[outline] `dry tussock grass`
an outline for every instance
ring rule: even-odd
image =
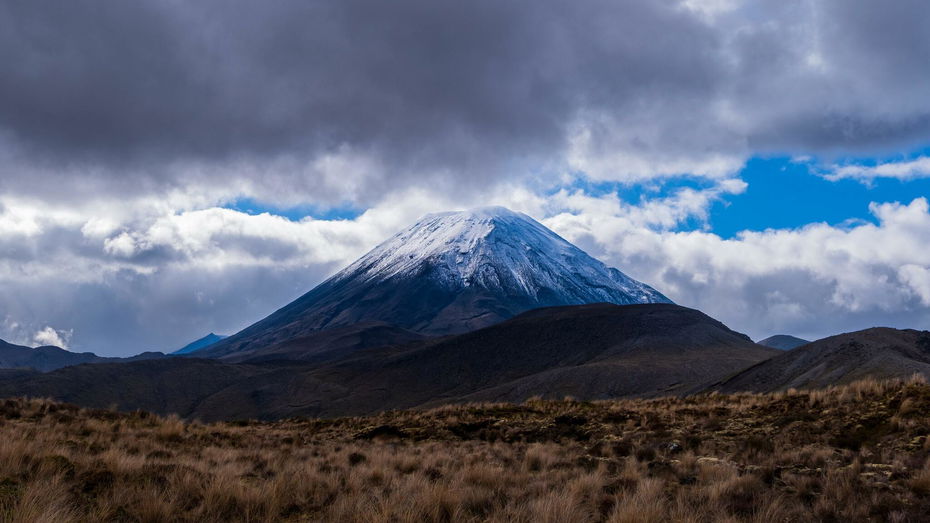
[[[746,394],[597,402],[531,400],[521,405],[487,404],[443,407],[429,411],[404,411],[335,420],[290,420],[272,423],[243,422],[207,425],[145,414],[90,410],[44,400],[0,400],[0,519],[7,521],[341,521],[352,522],[491,521],[542,522],[587,521],[629,522],[784,521],[921,521],[930,516],[930,387],[921,381],[881,382],[872,380],[818,391],[796,391],[767,395]]]

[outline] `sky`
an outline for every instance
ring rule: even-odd
[[[527,213],[606,263],[658,289],[681,305],[698,308],[756,339],[780,332],[812,339],[878,325],[928,329],[930,322],[930,9],[924,0],[881,2],[861,0],[474,0],[338,0],[261,2],[152,0],[129,2],[10,0],[0,7],[0,339],[28,345],[51,344],[110,356],[176,348],[209,332],[233,333],[289,302],[425,213],[494,204]]]

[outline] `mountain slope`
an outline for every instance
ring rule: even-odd
[[[318,407],[320,414],[329,416],[330,412],[365,413],[384,408],[372,406],[382,404],[397,408],[475,400],[520,401],[535,395],[556,399],[569,395],[585,399],[686,393],[775,355],[778,351],[756,345],[747,338],[700,312],[671,304],[628,305],[594,304],[538,309],[491,327],[453,337],[428,341],[417,346],[387,354],[370,353],[311,373],[313,387],[321,383],[338,384],[353,394],[331,398]]]
[[[220,360],[185,358],[118,364],[80,365],[37,376],[0,376],[0,396],[38,395],[100,408],[115,404],[123,410],[142,408],[207,420],[255,418],[274,419],[296,416],[328,417],[475,400],[522,400],[535,395],[557,398],[570,394],[580,399],[681,394],[700,389],[780,352],[762,347],[698,311],[670,304],[629,305],[595,304],[534,310],[496,325],[462,335],[420,340],[406,345],[348,351],[320,361],[270,361],[233,364]]]
[[[358,351],[375,348],[405,345],[425,339],[425,336],[381,322],[364,322],[343,327],[336,327],[315,332],[259,349],[232,353],[221,357],[226,362],[252,362],[286,360],[320,363],[340,359]],[[196,353],[196,357],[216,357],[210,347]]]
[[[171,353],[175,355],[188,354],[201,350],[212,345],[221,340],[226,338],[226,336],[218,335],[212,332],[207,335],[194,341]]]
[[[811,341],[789,335],[774,335],[757,342],[759,344],[765,346],[782,350],[790,350],[809,343]]]
[[[742,391],[766,392],[793,388],[815,388],[847,383],[866,377],[883,378],[906,378],[917,372],[930,378],[930,332],[887,328],[873,328],[825,338],[784,353],[750,368],[712,387],[723,392]]]
[[[389,239],[346,268],[282,309],[235,335],[216,344],[214,354],[225,354],[268,346],[324,329],[368,321],[379,321],[424,334],[441,335],[465,332],[490,325],[537,307],[605,302],[620,304],[651,303],[671,303],[666,297],[653,289],[596,260],[526,215],[496,207],[428,215],[409,228]]]
[[[163,359],[114,363],[110,362],[70,366],[47,373],[0,378],[0,396],[54,397],[59,400],[87,407],[106,408],[113,406],[125,411],[139,409],[168,414],[172,413],[189,417],[204,399],[219,390],[270,369],[245,365],[230,365],[212,360],[189,358],[163,358]]]
[[[522,400],[535,395],[560,398],[569,393],[580,399],[675,394],[701,389],[708,384],[780,352],[760,346],[700,312],[670,304],[629,305],[595,304],[538,309],[486,328],[456,336],[427,340],[406,346],[361,351],[325,365],[301,369],[296,367],[265,373],[211,395],[194,412],[203,419],[264,417],[275,418],[299,415],[328,417],[369,413],[386,409],[434,405],[473,400]]]

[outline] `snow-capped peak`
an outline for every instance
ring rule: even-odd
[[[363,281],[378,281],[392,279],[432,278],[446,288],[462,288],[474,286],[509,296],[521,296],[547,304],[576,304],[597,302],[630,303],[669,302],[667,298],[653,289],[601,263],[528,216],[502,207],[484,207],[465,211],[429,214],[407,229],[390,238],[335,276],[334,280],[351,278]]]

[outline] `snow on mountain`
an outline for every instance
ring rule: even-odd
[[[624,304],[661,302],[672,303],[666,297],[647,285],[633,279],[595,259],[528,216],[502,207],[485,207],[466,211],[431,214],[378,246],[335,276],[334,280],[350,278],[366,281],[421,277],[423,264],[429,264],[435,269],[429,274],[440,284],[451,287],[477,286],[485,289],[542,298],[542,294],[557,295],[561,305],[601,302]]]
[[[534,308],[604,302],[619,304],[672,303],[654,289],[593,258],[528,216],[498,206],[467,211],[430,214],[376,247],[364,256],[298,299],[241,332],[212,346],[209,352],[218,356],[269,346],[325,329],[369,322],[382,322],[423,334],[440,335],[460,333],[488,326]]]

